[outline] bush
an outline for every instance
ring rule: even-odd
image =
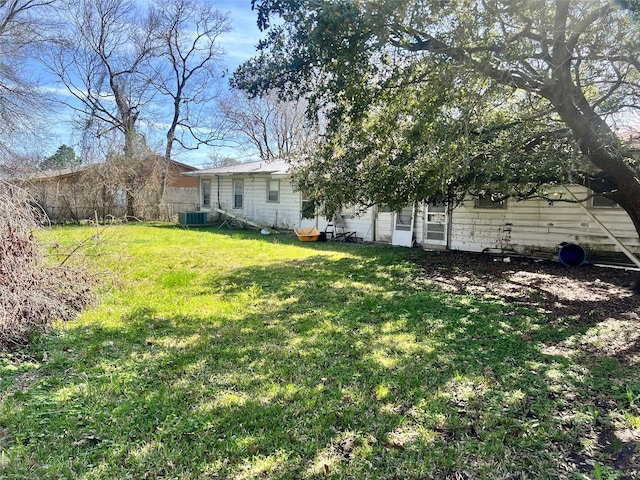
[[[67,320],[73,318],[90,303],[90,276],[85,272],[61,266],[54,266],[47,262],[46,253],[32,233],[40,226],[38,210],[31,205],[26,191],[0,180],[0,349],[25,343],[31,334],[45,332],[54,320]]]

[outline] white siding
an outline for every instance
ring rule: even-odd
[[[376,236],[375,241],[391,243],[392,239],[393,219],[393,213],[391,212],[379,211],[378,213],[376,225]]]
[[[218,192],[218,180],[215,176],[211,178],[211,200],[214,207],[220,202],[220,208],[241,216],[262,225],[290,229],[302,226],[315,226],[321,231],[325,231],[327,224],[327,219],[321,216],[313,219],[301,219],[302,197],[300,192],[295,191],[288,176],[250,175],[239,175],[219,176],[219,196]],[[344,219],[346,230],[356,232],[356,236],[367,241],[372,241],[372,224],[371,209],[368,209],[364,214]],[[244,187],[243,209],[233,209],[233,180],[243,180]],[[268,179],[278,179],[280,183],[280,196],[278,202],[267,202]]]
[[[565,202],[549,202],[538,199],[519,202],[508,200],[506,209],[484,209],[474,208],[474,199],[467,199],[463,204],[455,208],[452,215],[452,235],[450,245],[452,249],[472,251],[482,251],[488,249],[511,251],[524,254],[532,254],[538,252],[555,252],[560,242],[569,242],[578,243],[589,252],[615,252],[619,250],[597,224],[589,219],[578,205]],[[625,211],[620,208],[593,208],[589,210],[624,244],[636,252],[640,252],[640,243],[632,223]],[[580,198],[588,197],[588,189],[576,186],[571,189]]]
[[[475,209],[473,199],[469,198],[453,210],[449,220],[451,224],[449,247],[456,250],[476,251],[495,250],[524,254],[555,253],[560,242],[572,242],[580,244],[589,252],[617,252],[617,248],[597,224],[590,220],[576,204],[558,201],[553,203],[538,199],[519,202],[508,200],[506,209]],[[219,200],[221,208],[263,225],[291,229],[301,226],[315,226],[321,231],[326,230],[327,220],[323,217],[302,220],[301,215],[302,198],[300,193],[295,191],[287,175],[273,176],[266,174],[219,176],[219,193],[217,177],[211,177],[211,205],[216,206]],[[357,237],[366,241],[381,241],[390,243],[393,214],[388,212],[379,212],[376,219],[376,238],[374,238],[373,216],[376,209],[370,208],[363,213],[352,217],[344,217],[345,230],[356,232]],[[628,216],[622,208],[591,208],[591,212],[624,244],[634,252],[640,253],[640,241]],[[244,196],[243,209],[233,209],[233,180],[244,180]],[[422,208],[418,208],[415,216],[414,237],[419,244],[424,240],[424,216]],[[278,202],[267,202],[267,187],[269,178],[280,179],[280,197]],[[585,198],[590,192],[585,188],[576,186],[571,189],[580,198]]]
[[[212,206],[216,206],[219,200],[220,208],[262,225],[290,229],[300,226],[301,220],[301,194],[294,191],[290,179],[286,177],[266,175],[240,175],[219,176],[219,190],[218,187],[218,178],[212,177]],[[243,199],[243,209],[234,209],[234,200],[233,183],[238,180],[242,180],[244,184]],[[278,202],[268,202],[267,197],[268,179],[279,180],[280,189]]]
[[[373,209],[369,208],[363,212],[359,212],[358,215],[350,216],[343,216],[343,220],[345,225],[345,230],[351,232],[355,232],[355,236],[359,239],[370,242],[373,241]]]

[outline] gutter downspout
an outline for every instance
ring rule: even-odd
[[[376,242],[377,236],[377,228],[378,208],[378,204],[374,204],[372,208],[372,242]]]
[[[217,208],[221,208],[220,201],[220,175],[216,175],[217,179]]]

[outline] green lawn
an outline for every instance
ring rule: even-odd
[[[368,479],[443,478],[621,478],[632,474],[614,460],[627,445],[613,436],[605,449],[601,432],[629,431],[640,427],[638,367],[614,359],[564,354],[557,346],[566,339],[586,334],[594,325],[550,323],[544,315],[490,298],[448,294],[420,279],[411,258],[424,253],[413,250],[321,243],[303,244],[287,236],[212,229],[178,229],[171,226],[134,225],[108,227],[84,254],[100,278],[96,306],[76,321],[61,325],[19,353],[0,355],[0,478],[59,478],[106,479],[174,478],[281,479],[332,478]],[[67,227],[45,232],[46,240],[68,246],[95,233],[95,227]]]

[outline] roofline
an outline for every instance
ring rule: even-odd
[[[258,161],[246,162],[229,166],[210,169],[206,169],[190,172],[182,172],[181,175],[191,177],[223,176],[244,175],[275,174],[288,175],[289,171],[284,171],[282,167],[284,160],[277,160],[274,162],[266,162],[263,160],[256,160]],[[276,163],[277,161],[277,165],[269,169],[269,165]],[[253,168],[251,167],[257,165],[257,167]]]

